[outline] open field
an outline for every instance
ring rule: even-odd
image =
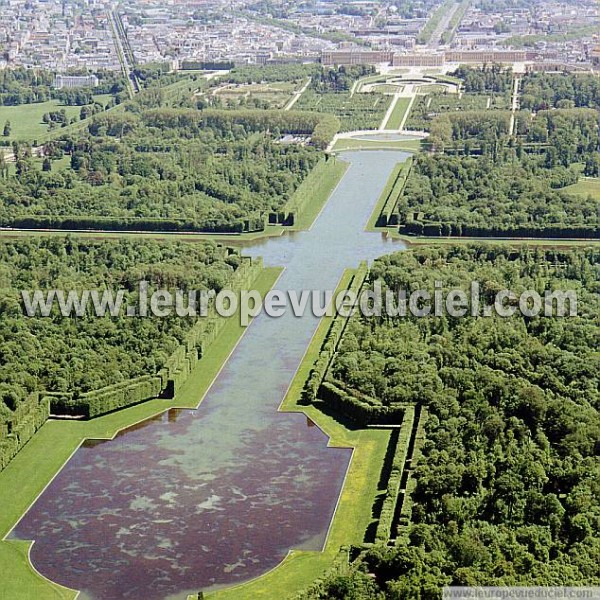
[[[386,130],[399,130],[410,105],[410,98],[406,98],[400,97],[397,101],[393,111],[385,127]]]
[[[321,321],[282,405],[280,410],[304,413],[331,438],[329,445],[333,447],[353,447],[354,451],[349,470],[323,552],[305,551],[291,551],[281,564],[261,577],[240,585],[218,591],[208,597],[215,600],[248,600],[258,598],[265,598],[281,600],[293,596],[320,576],[331,566],[342,545],[362,543],[367,529],[372,520],[372,508],[375,497],[384,490],[378,490],[378,483],[391,432],[383,429],[349,430],[333,418],[322,413],[314,407],[299,406],[298,402],[304,384],[317,357],[331,322],[331,318],[325,317]],[[349,283],[352,272],[346,270],[338,290]]]
[[[231,317],[198,365],[174,400],[154,400],[88,421],[48,421],[7,467],[0,474],[0,538],[5,536],[84,440],[90,438],[110,439],[123,429],[159,414],[170,408],[196,408],[229,355],[246,329],[239,324],[239,319]],[[74,599],[76,594],[46,580],[35,572],[26,558],[28,543],[22,542],[1,541],[0,546],[0,580],[2,584],[2,598],[14,600],[29,600],[36,598],[47,600]],[[281,273],[280,269],[271,268],[264,270],[253,286],[263,295],[270,290]]]
[[[570,194],[587,196],[590,195],[594,198],[600,201],[600,178],[581,178],[576,184],[563,188],[563,191]]]
[[[11,134],[8,138],[0,137],[1,141],[20,141],[41,139],[54,131],[65,130],[59,126],[54,130],[49,130],[48,125],[42,122],[42,118],[45,113],[64,109],[68,118],[79,117],[81,106],[64,106],[57,100],[51,100],[43,103],[27,104],[15,106],[0,106],[0,130],[6,121],[11,121]],[[110,95],[100,95],[94,98],[104,107],[111,97]]]

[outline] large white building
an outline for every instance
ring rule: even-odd
[[[54,86],[56,89],[90,87],[97,87],[99,84],[99,79],[94,75],[80,76],[58,75],[55,77]]]

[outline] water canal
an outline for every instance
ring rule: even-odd
[[[47,578],[81,592],[80,598],[101,600],[185,598],[187,593],[251,579],[277,565],[291,548],[322,549],[351,457],[351,450],[327,448],[327,437],[300,414],[277,412],[319,322],[313,315],[297,318],[289,313],[276,320],[260,314],[251,324],[197,410],[173,410],[120,433],[113,441],[86,441],[12,530],[11,539],[35,540],[30,557],[35,568]],[[364,228],[395,164],[410,155],[395,151],[354,151],[339,156],[351,166],[310,230],[258,242],[244,250],[248,255],[263,256],[267,265],[286,267],[275,287],[280,290],[335,290],[344,270],[404,246],[377,233],[364,233]]]

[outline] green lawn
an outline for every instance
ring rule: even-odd
[[[576,184],[563,188],[563,191],[570,194],[587,196],[590,195],[595,199],[600,200],[600,178],[581,178]]]
[[[410,98],[398,98],[397,102],[387,123],[386,122],[385,130],[399,130],[405,115],[409,107],[410,103]]]
[[[437,81],[455,84],[460,85],[463,83],[461,79],[450,75],[446,75],[439,73],[439,70],[424,70],[424,74],[433,76]]]
[[[42,138],[49,133],[48,125],[42,122],[43,114],[52,111],[58,111],[64,108],[68,117],[79,117],[81,107],[73,106],[64,106],[57,100],[53,100],[42,103],[28,104],[16,106],[0,106],[0,129],[3,129],[4,125],[7,120],[11,122],[11,134],[8,138],[0,137],[0,140],[13,142],[13,140],[28,141]]]
[[[331,438],[329,443],[331,447],[354,447],[351,463],[323,552],[292,550],[280,565],[262,576],[243,584],[218,591],[208,596],[211,600],[249,600],[258,598],[281,600],[294,596],[330,568],[342,545],[362,543],[367,529],[372,520],[372,506],[376,496],[386,490],[377,488],[389,441],[390,431],[375,429],[351,431],[335,420],[312,407],[301,406],[297,404],[304,384],[316,359],[331,322],[331,317],[325,317],[321,321],[282,405],[281,410],[304,413]],[[348,285],[352,272],[346,271],[338,289]]]
[[[374,85],[373,90],[377,92],[377,93],[392,94],[398,93],[402,91],[404,86],[400,85],[385,83]]]
[[[246,329],[239,324],[239,319],[231,318],[174,400],[154,400],[85,422],[48,421],[7,467],[0,474],[0,538],[4,537],[62,467],[85,438],[97,438],[110,439],[120,430],[161,413],[170,408],[194,408],[199,404],[231,352]],[[0,598],[14,600],[30,600],[37,598],[42,600],[73,599],[76,594],[50,582],[35,572],[27,560],[28,543],[7,541],[1,541],[0,546]],[[280,269],[269,268],[262,272],[253,287],[264,295],[270,290],[281,273]]]

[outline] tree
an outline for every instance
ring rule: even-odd
[[[11,134],[11,125],[10,121],[7,120],[4,125],[3,132],[3,136],[5,137],[9,137]]]

